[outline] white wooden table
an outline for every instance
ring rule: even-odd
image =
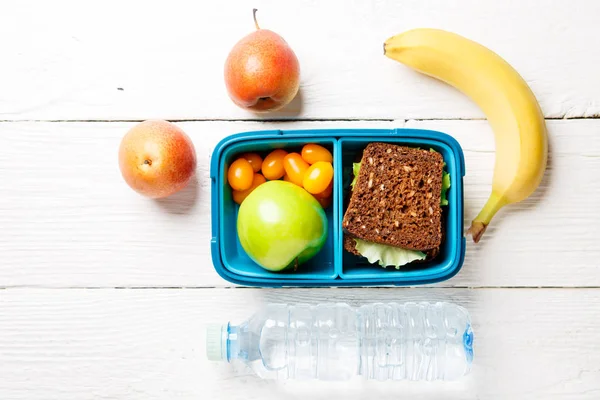
[[[141,2],[109,0],[92,2],[2,0],[0,12],[0,400],[165,399],[409,399],[600,399],[600,95],[600,2],[592,0],[446,1],[256,1],[204,2],[197,1]],[[208,165],[211,149],[222,137],[240,131],[271,128],[396,127],[435,128],[458,138],[466,154],[465,219],[470,222],[489,194],[494,156],[493,136],[481,112],[457,91],[388,60],[380,53],[383,39],[407,29],[425,26],[450,29],[493,48],[518,69],[534,90],[548,119],[550,153],[548,170],[540,189],[524,203],[507,208],[497,216],[481,243],[469,246],[461,274],[444,283],[421,288],[273,290],[234,288],[214,272],[209,251],[210,205]],[[370,383],[334,384],[261,381],[244,371],[205,360],[204,327],[208,322],[240,321],[267,301],[315,303],[332,299],[357,304],[374,301],[449,300],[466,306],[471,312],[476,333],[473,373],[457,383]],[[261,118],[236,108],[226,95],[222,75],[223,62],[233,43],[252,30],[251,7],[258,7],[261,26],[281,33],[297,53],[303,70],[300,96],[287,110]],[[135,122],[153,117],[174,120],[193,138],[199,158],[197,181],[181,193],[160,202],[142,198],[127,187],[118,171],[117,150],[121,137]]]

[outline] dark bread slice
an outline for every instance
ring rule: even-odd
[[[356,243],[353,237],[345,233],[343,241],[344,249],[352,254],[363,257],[356,249]],[[440,251],[439,247],[429,250],[423,251],[426,255],[426,259],[422,261],[414,261],[414,263],[432,260],[438,255]]]
[[[353,254],[359,256],[363,256],[356,250],[355,245],[356,247],[356,242],[354,241],[354,237],[350,236],[351,235],[344,234],[343,243],[344,249],[349,252]]]
[[[350,234],[364,240],[415,250],[426,250],[440,247],[442,238],[440,197],[441,195],[443,160],[440,153],[383,143],[371,143],[364,150],[359,175],[343,220],[342,227]]]

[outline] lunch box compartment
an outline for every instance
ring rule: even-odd
[[[397,284],[409,284],[420,283],[424,280],[436,281],[451,274],[457,267],[456,263],[461,262],[463,221],[462,212],[462,178],[461,169],[451,147],[437,140],[433,140],[422,137],[414,137],[414,130],[406,130],[393,137],[385,138],[382,142],[398,145],[431,149],[441,153],[446,163],[444,169],[450,173],[451,186],[447,192],[448,206],[442,207],[442,218],[443,242],[439,254],[432,260],[414,263],[401,267],[397,270],[393,267],[384,268],[376,264],[370,264],[365,258],[357,256],[346,251],[342,250],[342,270],[339,277],[349,280],[387,281],[392,280]],[[362,138],[343,138],[339,139],[341,158],[341,167],[344,175],[341,198],[342,220],[351,195],[350,184],[354,176],[352,171],[353,163],[360,162],[363,150],[370,143],[377,142],[371,136]],[[340,244],[343,248],[344,235],[340,234]],[[419,136],[424,132],[418,131]],[[456,178],[457,184],[453,183]],[[461,207],[452,206],[453,204]]]
[[[271,151],[279,148],[291,152],[299,152],[307,139],[291,139],[277,141],[260,139],[254,140],[240,141],[225,148],[221,156],[219,170],[223,171],[219,184],[219,200],[217,206],[219,213],[219,234],[217,238],[223,267],[230,273],[243,278],[280,279],[288,280],[335,279],[338,274],[335,270],[334,263],[334,252],[336,240],[337,212],[337,195],[336,193],[332,205],[325,210],[328,223],[328,236],[325,244],[318,254],[306,263],[301,265],[296,272],[289,270],[281,272],[271,272],[262,268],[249,257],[241,246],[237,233],[237,218],[239,207],[232,199],[232,190],[227,182],[226,173],[231,163],[237,159],[240,154],[248,152],[257,152],[263,159]],[[312,141],[325,147],[333,154],[336,141],[331,139],[321,139]]]

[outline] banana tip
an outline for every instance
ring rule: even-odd
[[[470,227],[467,232],[467,234],[472,236],[473,242],[478,243],[485,232],[486,231],[487,225],[482,222],[478,221],[473,221]]]

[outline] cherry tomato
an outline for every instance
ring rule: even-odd
[[[315,195],[313,195],[322,207],[324,209],[328,207],[332,204],[332,196],[326,197],[318,197]]]
[[[286,173],[283,178],[284,181],[292,183],[288,175]]]
[[[297,153],[291,153],[284,157],[284,168],[289,181],[297,185],[302,187],[303,183],[303,179],[305,174],[309,167],[308,163],[302,159],[301,155]]]
[[[333,159],[331,152],[322,146],[315,144],[306,144],[302,149],[302,158],[308,163],[312,165],[317,162],[322,161],[332,163]]]
[[[333,187],[333,178],[330,183],[324,191],[313,195],[316,197],[324,198],[331,197],[332,197]]]
[[[262,164],[262,172],[265,178],[269,180],[275,180],[279,179],[284,176],[285,173],[283,161],[287,154],[286,150],[278,149],[271,152],[264,160]]]
[[[228,170],[228,181],[231,187],[235,190],[245,190],[251,187],[253,181],[253,177],[254,173],[251,165],[246,159],[240,158],[231,164]]]
[[[261,170],[263,160],[262,159],[257,153],[245,153],[240,156],[240,157],[245,159],[250,163],[252,167],[254,172],[257,173]]]
[[[313,196],[321,205],[323,209],[324,209],[330,206],[332,202],[333,198],[333,179],[332,179],[329,185],[323,192],[315,194],[313,194]]]
[[[233,199],[236,204],[241,204],[250,193],[260,185],[266,182],[266,180],[260,173],[254,174],[252,183],[251,187],[245,190],[240,191],[236,190],[233,190]]]
[[[304,189],[308,191],[309,193],[314,194],[320,193],[326,190],[333,178],[333,169],[332,164],[328,162],[318,161],[309,167],[304,177],[303,182]]]

